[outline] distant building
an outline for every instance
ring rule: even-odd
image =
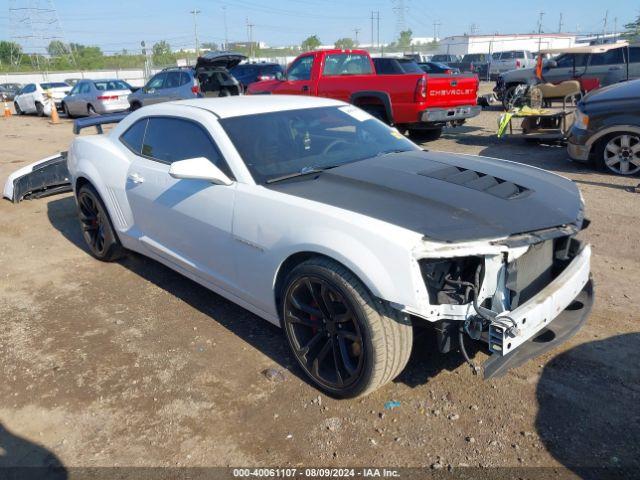
[[[415,37],[411,39],[411,45],[414,46],[425,45],[435,42],[433,41],[438,41],[438,39],[433,37]]]
[[[557,33],[555,34],[511,34],[503,35],[499,34],[487,35],[458,35],[444,38],[439,41],[438,53],[458,55],[464,55],[470,53],[491,53],[510,50],[528,50],[532,52],[536,52],[540,49],[555,48],[565,48],[575,46],[576,42],[576,34]]]
[[[265,49],[270,47],[264,42],[229,42],[226,49],[231,51],[236,50],[243,50],[241,49],[249,50],[250,48],[257,49]]]

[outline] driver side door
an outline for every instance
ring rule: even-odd
[[[287,71],[286,78],[273,93],[284,94],[307,95],[311,95],[311,83],[312,71],[314,67],[314,60],[315,56],[312,53],[298,58],[293,62]]]
[[[128,202],[132,212],[135,229],[144,248],[186,271],[228,291],[236,291],[236,282],[234,256],[230,254],[232,243],[231,231],[236,188],[235,182],[230,185],[217,185],[204,180],[172,178],[169,173],[170,165],[176,161],[199,157],[205,157],[233,179],[233,175],[213,140],[204,126],[197,122],[184,118],[158,116],[141,119],[129,128],[122,137],[123,142],[128,148],[130,163],[125,190]],[[142,141],[128,141],[127,136],[131,130],[134,138],[144,131]]]

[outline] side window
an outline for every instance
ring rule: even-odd
[[[516,51],[515,54],[515,58],[518,59],[524,59],[525,57],[524,51]]]
[[[630,63],[640,63],[640,47],[629,47],[629,51]]]
[[[323,70],[323,75],[349,75],[368,74],[372,73],[369,59],[366,55],[342,53],[340,54],[327,55],[325,59],[325,64]]]
[[[142,150],[142,146],[145,132],[147,124],[147,118],[145,118],[140,120],[135,123],[120,136],[120,141],[136,154],[140,154]]]
[[[194,122],[177,118],[169,118],[153,117],[149,119],[142,145],[142,154],[164,163],[168,163],[198,157],[205,157],[232,178],[230,170],[212,140],[203,127]]]
[[[86,94],[90,92],[90,85],[87,83],[83,83],[80,88],[79,93],[84,94]]]
[[[166,74],[166,77],[163,88],[176,88],[180,86],[180,80],[181,72],[177,71],[171,71]]]
[[[557,68],[573,68],[575,60],[575,65],[576,69],[584,67],[587,63],[589,56],[588,54],[563,54],[553,59],[557,64]]]
[[[162,88],[166,74],[164,73],[160,73],[155,76],[151,78],[146,87],[146,88],[151,89],[158,89]]]
[[[188,84],[191,80],[189,74],[186,72],[182,71],[180,74],[180,86]]]
[[[35,84],[28,84],[24,89],[22,93],[32,93],[36,91],[36,89]]]
[[[493,61],[497,60],[500,60],[502,52],[495,52],[497,53],[493,53],[491,57]]]
[[[594,54],[592,55],[590,65],[593,66],[609,65],[620,64],[624,63],[623,50],[622,48],[616,48],[603,53]]]
[[[301,80],[309,80],[311,76],[311,72],[313,64],[314,57],[310,55],[301,58],[294,62],[291,67],[287,73],[287,79],[292,81]]]

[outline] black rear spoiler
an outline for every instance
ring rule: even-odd
[[[102,134],[103,132],[102,125],[117,123],[124,119],[130,112],[123,112],[119,113],[91,116],[74,120],[73,130],[74,134],[79,134],[84,128],[95,127],[98,134]]]

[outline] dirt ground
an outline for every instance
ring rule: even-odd
[[[54,464],[67,466],[408,466],[434,468],[453,466],[516,467],[557,467],[564,476],[583,475],[582,467],[640,467],[640,247],[640,194],[633,191],[640,178],[621,178],[568,162],[564,147],[495,139],[498,111],[486,111],[465,126],[447,130],[440,140],[425,144],[425,148],[496,157],[534,165],[566,176],[578,182],[592,223],[584,235],[593,246],[592,269],[596,287],[596,302],[587,326],[567,344],[495,380],[485,381],[473,376],[456,351],[443,357],[433,351],[432,337],[423,334],[416,341],[410,365],[396,381],[363,399],[338,401],[321,394],[305,381],[277,328],[149,259],[134,254],[119,263],[105,264],[92,259],[83,246],[72,197],[68,194],[19,203],[0,201],[0,466]],[[44,118],[14,116],[0,121],[0,181],[19,167],[66,148],[73,137],[69,120],[52,126]],[[262,372],[266,369],[281,369],[284,377],[270,380]],[[392,399],[401,405],[385,411],[384,404]],[[483,361],[487,355],[478,351],[476,360]]]

